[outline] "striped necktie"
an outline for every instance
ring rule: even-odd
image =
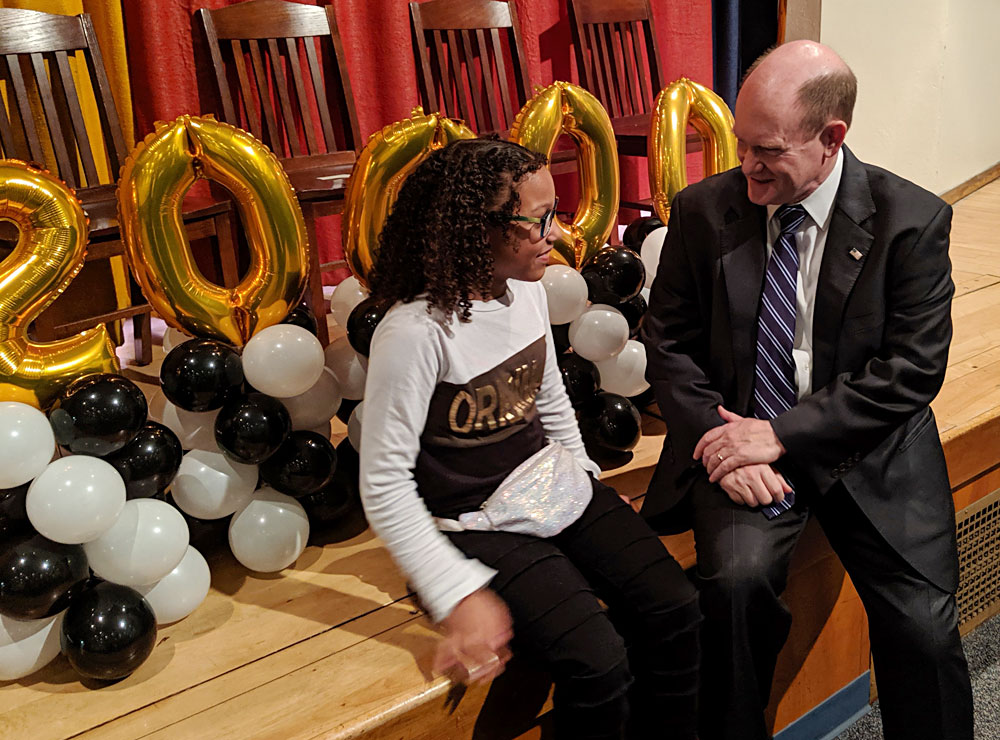
[[[795,333],[796,291],[799,262],[795,233],[807,215],[802,205],[784,205],[775,212],[780,224],[780,233],[773,246],[767,266],[758,323],[756,370],[754,392],[754,414],[757,419],[770,420],[792,407],[797,401],[795,367],[792,353]],[[763,507],[762,512],[770,520],[793,506],[795,497],[793,492],[786,495],[782,502]]]

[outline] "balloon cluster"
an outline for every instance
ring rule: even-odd
[[[140,389],[122,376],[95,373],[75,380],[57,398],[47,414],[20,402],[0,402],[0,679],[9,680],[26,676],[50,662],[61,651],[80,675],[91,679],[116,680],[132,674],[150,655],[156,640],[157,625],[177,621],[192,612],[207,595],[211,575],[204,557],[189,542],[189,528],[182,513],[161,498],[180,467],[182,450],[179,440],[168,428],[147,419],[147,403]]]
[[[362,397],[365,373],[346,337],[324,349],[315,335],[316,317],[302,305],[282,323],[258,331],[241,351],[217,339],[170,337],[170,348],[160,368],[160,390],[151,400],[151,412],[176,434],[185,451],[170,489],[170,501],[203,531],[220,529],[214,522],[228,526],[228,543],[237,560],[252,571],[276,572],[295,562],[309,541],[311,530],[325,529],[358,508],[357,474],[339,475],[346,445],[337,449],[330,443],[330,422],[345,402]]]
[[[646,354],[643,344],[636,339],[647,308],[648,295],[666,228],[657,218],[643,218],[630,224],[623,235],[623,247],[606,247],[595,254],[579,271],[563,265],[549,265],[543,278],[560,370],[572,404],[576,410],[582,435],[589,454],[606,469],[626,463],[641,435],[640,409],[652,402],[652,396],[645,378]]]

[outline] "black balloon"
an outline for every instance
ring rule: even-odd
[[[163,492],[173,479],[179,468],[183,454],[181,443],[175,433],[161,424],[149,421],[145,424],[129,444],[104,459],[118,470],[124,480],[128,499],[153,497]]]
[[[588,297],[594,303],[615,305],[623,303],[639,294],[645,282],[645,269],[640,257],[636,252],[626,248],[606,247],[598,252],[595,256],[582,267],[581,272],[588,286]]]
[[[585,448],[588,456],[603,470],[609,470],[621,467],[632,461],[634,453],[630,451],[625,451],[615,450],[595,444],[585,444]]]
[[[331,482],[315,493],[297,499],[306,511],[310,524],[310,543],[318,546],[350,538],[365,530],[367,526],[360,500],[359,481],[359,455],[345,438],[336,449],[338,456],[337,466]]]
[[[315,493],[331,482],[337,465],[337,453],[330,441],[315,432],[307,431],[293,431],[279,449],[260,466],[260,474],[263,481],[279,492],[295,497],[305,496]]]
[[[574,408],[580,408],[593,401],[601,385],[600,373],[595,364],[579,355],[574,353],[566,353],[558,356],[557,360],[570,401]]]
[[[368,357],[373,335],[378,324],[394,303],[388,300],[381,300],[374,297],[369,297],[359,303],[350,314],[346,327],[350,344],[361,356]]]
[[[217,548],[224,544],[228,547],[228,532],[231,516],[224,517],[212,520],[206,520],[193,517],[177,507],[171,495],[167,494],[163,499],[169,504],[175,507],[180,512],[188,526],[189,536],[189,544],[201,553],[206,556]]]
[[[276,452],[291,432],[291,422],[289,414],[284,405],[276,399],[261,393],[251,393],[227,402],[220,411],[215,421],[215,439],[221,451],[237,462],[248,464],[260,464]]]
[[[222,342],[210,339],[195,339],[184,342],[173,348],[163,361],[160,372],[161,388],[166,398],[178,407],[191,412],[206,412],[220,408],[227,401],[239,395],[244,379],[241,358],[234,348]]]
[[[646,300],[641,293],[623,303],[614,307],[628,320],[629,328],[629,333],[630,337],[634,337],[637,333],[641,325],[641,321],[648,308]]]
[[[657,217],[638,218],[630,223],[623,234],[622,238],[622,242],[625,247],[638,251],[646,237],[654,230],[663,226],[663,222]]]
[[[551,327],[553,336],[555,349],[557,354],[563,354],[571,347],[568,334],[570,324],[566,324],[554,325]]]
[[[43,618],[58,613],[83,589],[89,576],[87,559],[82,546],[56,543],[39,535],[5,544],[0,557],[0,614],[23,620]]]
[[[336,413],[336,417],[345,424],[347,424],[352,412],[361,402],[361,400],[343,399]]]
[[[8,489],[0,489],[0,547],[15,538],[30,534],[33,529],[27,517],[25,499],[30,482],[17,487]]]
[[[72,453],[104,457],[124,447],[136,434],[145,422],[147,415],[147,402],[142,392],[133,382],[119,375],[95,374],[82,377],[68,386],[55,402],[48,415],[57,442]]]
[[[638,442],[641,435],[641,417],[639,412],[627,398],[616,394],[602,392],[589,404],[582,408],[578,418],[581,434],[588,445],[604,447],[611,450],[626,451],[631,450]]]
[[[314,335],[318,335],[318,325],[317,318],[311,308],[304,304],[300,304],[288,314],[288,315],[281,323],[295,325],[305,329]]]
[[[91,585],[73,599],[66,612],[62,626],[61,649],[73,668],[84,677],[103,680],[117,680],[129,676],[148,658],[155,644],[157,631],[155,615],[151,606],[138,592],[126,586],[105,582],[98,582]]]

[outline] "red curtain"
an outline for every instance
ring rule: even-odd
[[[194,19],[195,10],[202,7],[216,8],[234,4],[237,0],[132,0],[123,3],[137,139],[151,132],[155,121],[169,121],[184,113],[202,114],[216,111],[218,106],[203,36]],[[334,0],[363,139],[385,125],[408,116],[419,101],[407,0]],[[711,0],[651,0],[666,81],[685,76],[709,86],[712,80]],[[515,0],[532,84],[546,84],[554,80],[578,81],[566,0]],[[623,157],[621,168],[626,191],[630,196],[649,196],[645,159]],[[340,257],[339,217],[333,217],[319,231],[321,261],[329,261]],[[332,0],[302,0],[312,5],[330,5]],[[207,198],[207,190],[192,195],[196,198]],[[693,177],[697,176],[698,163],[693,161]]]

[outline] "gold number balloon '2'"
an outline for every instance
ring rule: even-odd
[[[95,372],[115,372],[120,368],[107,329],[103,325],[64,340],[42,343],[29,340],[26,333],[29,324],[65,290],[84,264],[88,222],[79,202],[67,186],[46,172],[16,160],[0,160],[0,219],[14,223],[19,231],[18,241],[12,252],[0,262],[0,401],[18,401],[44,409],[66,384],[83,374]]]
[[[360,282],[366,285],[377,251],[379,235],[404,180],[431,152],[459,139],[474,138],[474,134],[463,122],[450,119],[435,113],[425,115],[421,107],[415,107],[410,118],[389,125],[371,135],[354,166],[345,195],[345,209],[342,221],[342,242],[349,267]]]
[[[702,138],[705,176],[728,170],[739,164],[733,127],[734,119],[724,101],[708,88],[683,77],[663,89],[657,97],[648,138],[648,159],[650,187],[657,215],[664,223],[668,222],[670,205],[674,196],[687,185],[686,166],[686,130],[689,122]]]
[[[605,245],[616,223],[620,196],[617,146],[611,122],[605,109],[591,93],[571,83],[557,81],[536,93],[519,112],[511,129],[510,140],[550,157],[555,144],[561,134],[568,134],[576,146],[580,188],[580,199],[573,222],[568,225],[557,219],[558,236],[553,249],[563,263],[578,269]]]
[[[291,186],[276,157],[264,145],[249,134],[213,118],[184,116],[170,124],[158,123],[155,131],[133,150],[122,169],[118,190],[119,219],[132,270],[148,302],[168,324],[195,336],[214,337],[241,347],[259,330],[281,322],[299,300],[307,284],[309,264],[307,236],[303,216]],[[214,180],[229,189],[238,204],[250,249],[250,269],[237,286],[227,289],[207,281],[197,268],[184,230],[181,211],[184,195],[199,177]]]

